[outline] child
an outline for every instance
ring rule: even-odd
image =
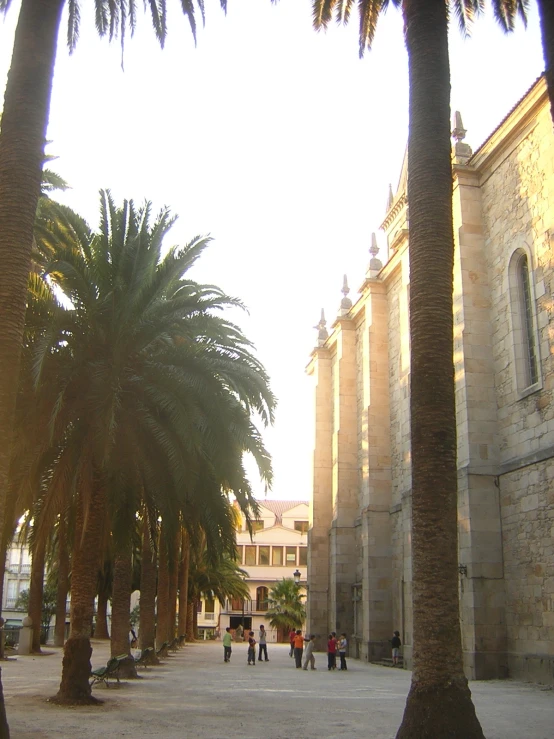
[[[347,647],[348,645],[346,635],[345,633],[342,633],[339,640],[338,646],[340,661],[340,666],[339,670],[343,671],[347,671],[346,656]]]
[[[249,634],[248,645],[249,643],[248,650],[248,665],[255,666],[256,656],[256,651],[255,649],[256,645],[256,641],[254,637],[254,632],[250,630]]]
[[[315,636],[316,635],[312,634],[304,640],[306,644],[303,655],[303,670],[307,670],[308,661],[310,664],[311,670],[315,670],[315,658],[313,654],[314,649],[315,645]]]
[[[328,651],[328,671],[336,669],[336,650],[337,644],[336,639],[334,633],[330,633],[328,637]]]
[[[229,662],[231,657],[232,648],[231,646],[232,642],[232,638],[231,631],[230,627],[226,627],[226,632],[223,638],[224,656],[224,662]]]
[[[399,656],[399,650],[401,646],[401,642],[400,638],[399,631],[395,631],[392,639],[391,640],[392,654],[393,666],[396,666],[398,664]]]

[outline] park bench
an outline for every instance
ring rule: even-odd
[[[162,645],[159,650],[156,651],[156,656],[160,659],[164,659],[168,657],[168,652],[170,644],[170,643],[166,641]]]
[[[118,683],[119,681],[119,675],[118,675],[121,662],[127,659],[127,655],[124,654],[113,657],[109,659],[106,666],[91,671],[90,684],[91,687],[98,683],[103,683],[109,688],[109,679],[113,680],[115,678]]]
[[[179,636],[179,646],[181,647],[185,646],[186,639],[186,635],[184,634],[183,634]]]
[[[149,647],[141,651],[139,658],[135,659],[135,664],[137,667],[141,666],[145,668],[151,661],[155,651],[153,647]]]
[[[176,652],[178,651],[179,647],[179,640],[176,636],[172,641],[169,646],[169,651]]]

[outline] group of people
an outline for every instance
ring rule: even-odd
[[[292,629],[289,634],[290,650],[290,658],[294,657],[296,668],[307,670],[309,665],[311,670],[316,670],[314,652],[316,635],[303,636],[300,629]],[[339,671],[347,671],[346,654],[348,645],[347,636],[343,632],[338,638],[334,631],[328,637],[327,647],[328,667],[329,671],[337,669],[337,652],[340,660]],[[267,639],[267,632],[262,624],[259,629],[258,642],[256,641],[254,631],[249,631],[248,638],[247,664],[252,666],[256,665],[256,647],[258,643],[258,662],[268,662]],[[223,638],[224,656],[224,662],[229,662],[231,658],[233,637],[229,626]],[[398,664],[401,643],[398,631],[395,631],[391,642],[392,649],[393,665]]]
[[[328,637],[327,647],[328,665],[328,669],[329,671],[337,669],[336,657],[338,652],[340,660],[340,664],[339,671],[347,671],[346,652],[348,644],[346,634],[342,633],[339,638],[334,631]]]
[[[310,669],[316,669],[315,664],[315,658],[313,653],[315,646],[315,635],[313,635],[303,637],[300,630],[291,630],[289,637],[290,645],[290,656],[295,658],[295,667],[307,670],[310,663]],[[328,671],[336,669],[336,655],[339,654],[340,662],[339,670],[347,671],[346,655],[348,644],[346,633],[342,633],[339,638],[334,631],[329,635],[327,644],[328,664]]]
[[[267,641],[267,634],[264,625],[260,625],[258,641],[259,641],[258,662],[268,662]],[[256,665],[256,641],[254,631],[249,631],[248,640],[247,665]],[[227,627],[223,638],[224,656],[224,662],[229,662],[231,658],[233,637],[231,632],[231,628]],[[266,660],[261,660],[263,656]]]

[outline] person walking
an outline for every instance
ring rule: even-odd
[[[295,633],[294,643],[294,649],[295,665],[297,669],[301,669],[302,665],[302,660],[304,639],[302,636],[301,630],[298,629]]]
[[[348,644],[346,634],[342,633],[339,640],[338,644],[338,648],[340,660],[340,666],[339,670],[343,671],[347,671],[346,657],[346,653]]]
[[[334,632],[328,635],[327,653],[328,657],[328,670],[330,671],[336,669],[336,661],[337,641]]]
[[[296,635],[296,630],[292,628],[289,634],[290,649],[289,656],[292,658],[294,655],[294,642]]]
[[[305,640],[307,643],[304,649],[303,666],[303,670],[307,670],[308,666],[309,662],[311,670],[315,670],[315,658],[313,653],[315,646],[315,635],[313,634]]]
[[[255,666],[256,658],[256,649],[255,651],[256,642],[253,631],[250,631],[248,641],[248,665]]]
[[[232,649],[231,644],[232,646],[232,636],[230,627],[227,627],[225,633],[223,637],[224,657],[224,662],[229,662],[231,657]]]
[[[262,663],[262,652],[265,656],[265,662],[269,661],[268,657],[267,646],[267,633],[265,629],[264,625],[260,625],[259,634],[259,638],[258,642],[259,644],[258,661]]]
[[[396,666],[398,663],[401,644],[400,635],[399,631],[394,631],[394,634],[391,640],[392,654],[393,666]]]

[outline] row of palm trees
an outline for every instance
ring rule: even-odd
[[[99,594],[99,629],[109,593],[112,601],[112,655],[129,654],[129,617],[134,564],[140,578],[140,636],[143,649],[172,639],[177,630],[184,635],[197,595],[209,589],[222,598],[242,595],[245,587],[234,559],[237,510],[229,499],[231,494],[248,520],[257,507],[242,461],[246,452],[254,457],[262,480],[271,483],[271,463],[256,423],[272,423],[275,402],[266,373],[240,329],[225,314],[242,304],[214,286],[195,283],[188,274],[210,240],[197,237],[184,247],[166,248],[165,239],[174,219],[165,208],[154,217],[149,202],[138,208],[130,200],[117,207],[108,191],[100,193],[100,223],[96,231],[71,210],[44,198],[39,206],[34,233],[33,270],[30,274],[6,519],[13,525],[24,512],[32,523],[30,537],[33,559],[29,609],[36,627],[35,648],[39,647],[43,574],[47,549],[58,575],[58,644],[60,640],[71,573],[71,627],[64,653],[62,677],[57,700],[66,704],[93,701],[89,685],[91,647],[90,640],[95,598]],[[212,582],[198,580],[201,569],[212,572]],[[12,531],[5,526],[4,547]],[[219,573],[220,583],[214,586],[214,572]],[[129,672],[135,671],[130,657]]]

